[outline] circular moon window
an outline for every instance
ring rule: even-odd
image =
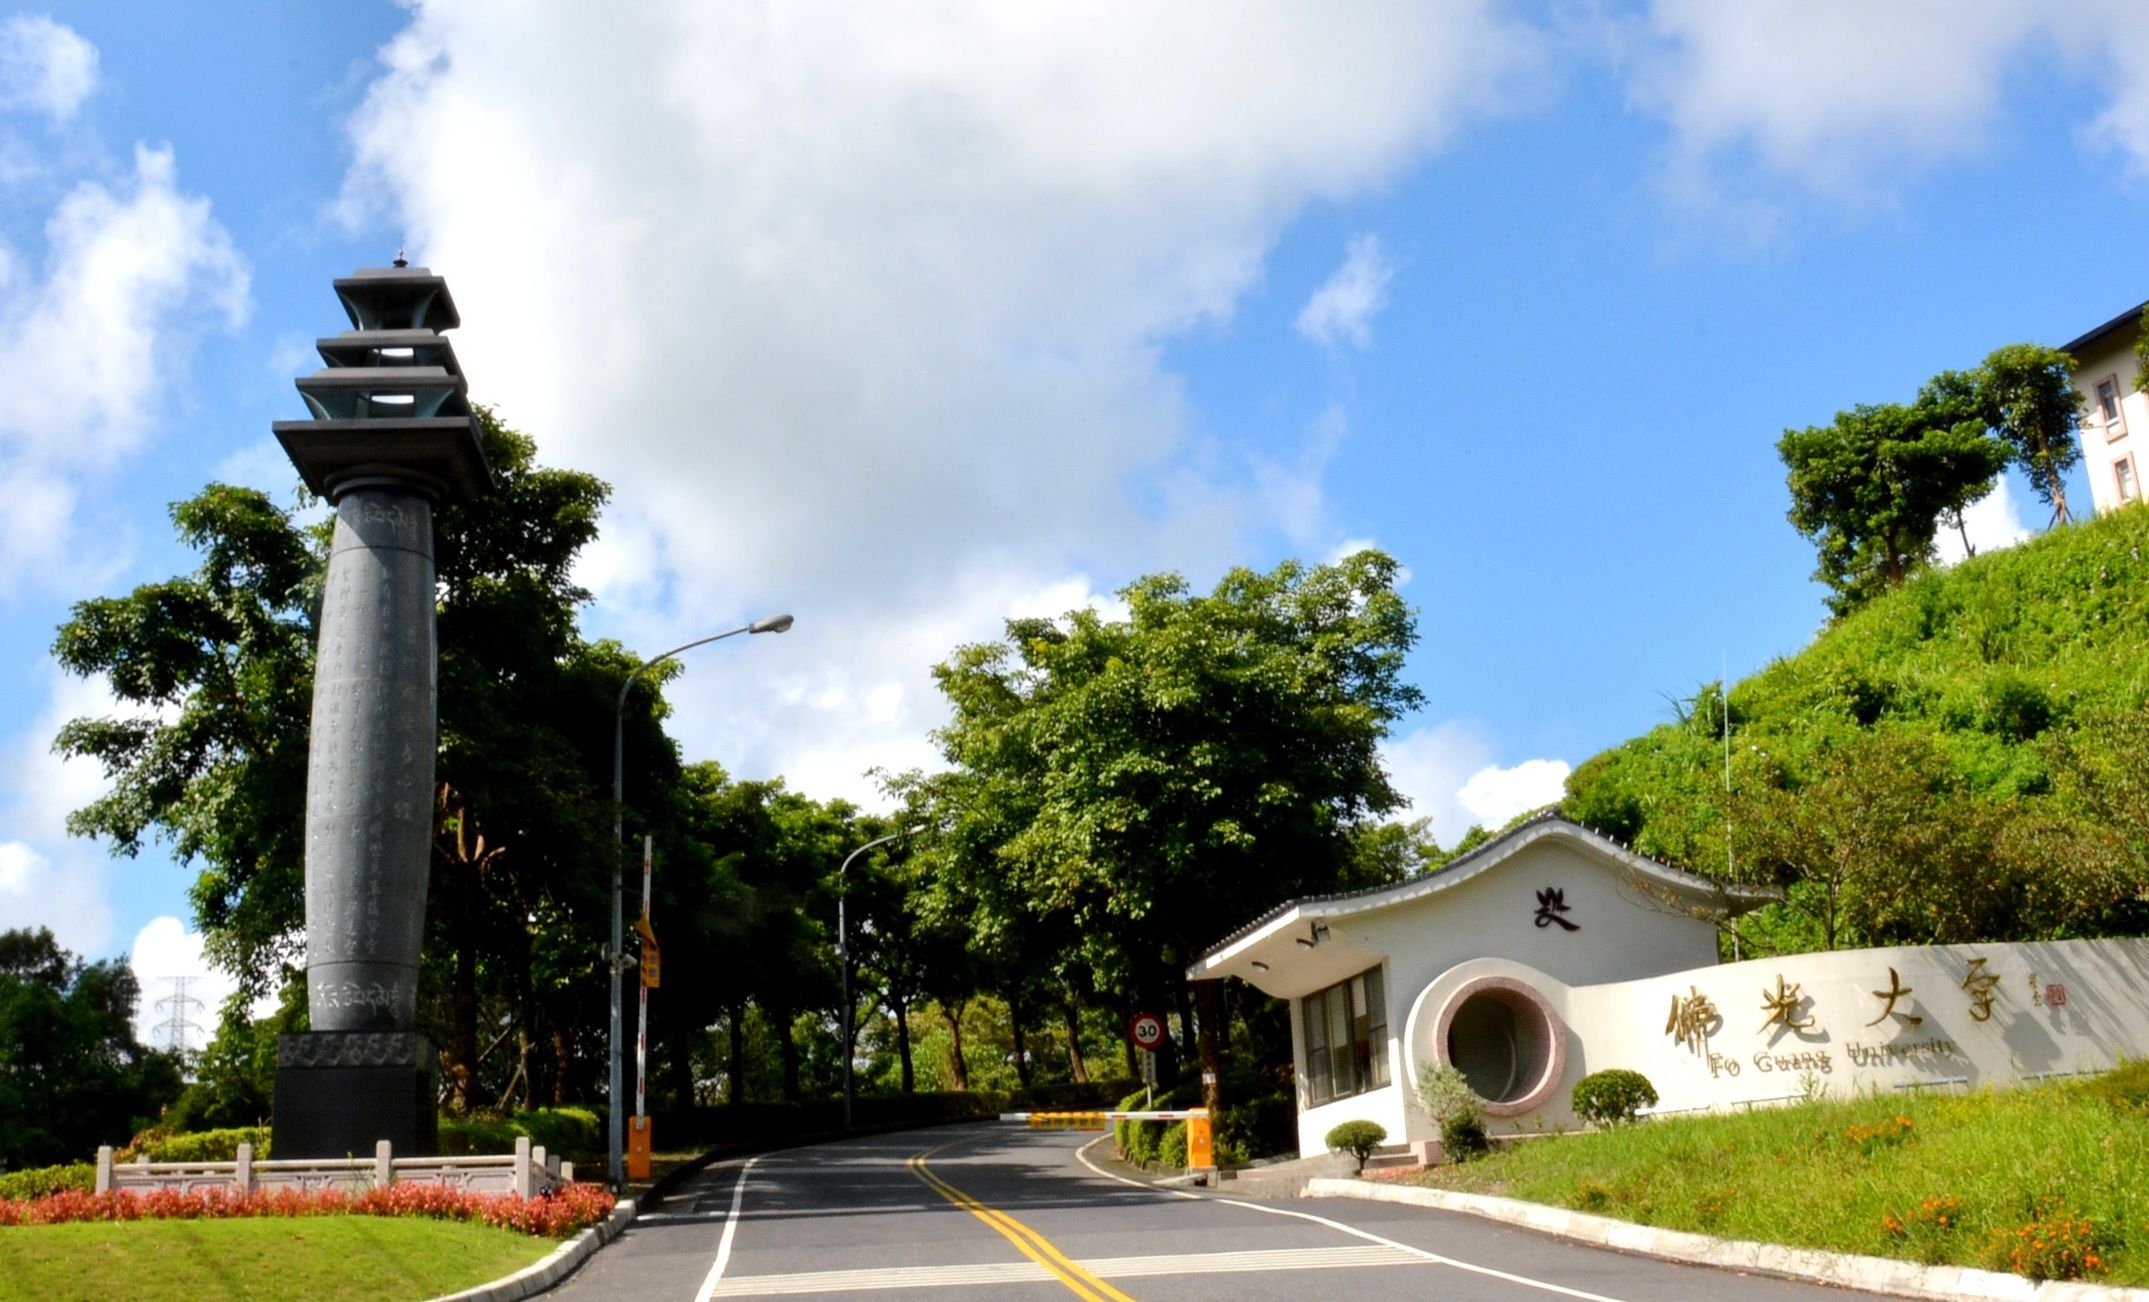
[[[1553,1010],[1535,990],[1508,978],[1482,978],[1459,989],[1443,1009],[1436,1040],[1440,1057],[1456,1068],[1493,1115],[1514,1115],[1537,1108],[1559,1083],[1564,1067],[1564,1033]]]

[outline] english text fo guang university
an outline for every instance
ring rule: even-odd
[[[1659,863],[1554,813],[1524,823],[1435,873],[1367,891],[1297,900],[1269,911],[1212,948],[1188,972],[1197,981],[1236,977],[1290,1003],[1301,1154],[1320,1154],[1329,1128],[1355,1118],[1379,1122],[1393,1139],[1437,1144],[1437,1126],[1415,1102],[1414,1080],[1426,1064],[1452,1064],[1482,1099],[1494,1134],[1575,1128],[1570,1092],[1584,1074],[1612,1067],[1643,1072],[1660,1094],[1651,1116],[1732,1110],[1815,1097],[2004,1084],[2094,1073],[2149,1051],[2149,940],[2100,940],[1875,948],[1718,963],[1719,925],[1773,898],[1768,892],[1721,884]]]

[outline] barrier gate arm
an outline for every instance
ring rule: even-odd
[[[1213,1129],[1208,1108],[1175,1110],[1090,1110],[1010,1112],[999,1114],[1002,1122],[1023,1123],[1034,1129],[1062,1129],[1105,1130],[1111,1123],[1121,1121],[1146,1122],[1186,1121],[1187,1125],[1187,1165],[1190,1170],[1213,1168]]]

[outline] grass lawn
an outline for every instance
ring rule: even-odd
[[[559,1241],[465,1223],[413,1218],[340,1215],[286,1218],[105,1222],[0,1228],[0,1298],[63,1302],[73,1299],[258,1299],[357,1300],[424,1299],[473,1287],[537,1262],[556,1248]]]
[[[1945,1264],[1975,1265],[2050,1278],[2088,1277],[2110,1283],[2149,1284],[2149,1109],[2101,1098],[2125,1077],[2149,1077],[2139,1063],[2095,1082],[1949,1095],[1862,1097],[1728,1115],[1662,1119],[1603,1132],[1517,1143],[1478,1161],[1414,1174],[1411,1182],[1554,1204],[1653,1225],[1721,1236]]]

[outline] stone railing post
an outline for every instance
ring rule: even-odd
[[[96,1164],[95,1191],[100,1194],[110,1192],[114,1186],[113,1174],[114,1158],[114,1148],[109,1145],[102,1145],[97,1149]]]
[[[531,1197],[534,1189],[534,1179],[531,1163],[532,1152],[530,1139],[526,1136],[517,1136],[515,1146],[513,1176],[513,1192],[516,1196],[526,1198]]]
[[[249,1196],[257,1190],[253,1168],[253,1145],[249,1142],[242,1142],[237,1145],[234,1183],[238,1194],[243,1197]]]
[[[393,1183],[393,1150],[391,1141],[383,1139],[376,1142],[374,1160],[374,1184],[376,1188],[385,1189]]]

